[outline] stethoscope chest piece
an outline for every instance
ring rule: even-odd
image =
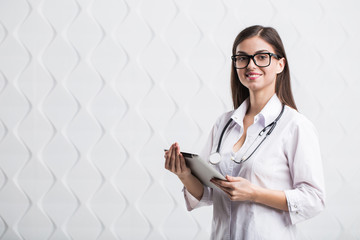
[[[215,165],[219,164],[221,160],[221,156],[219,152],[214,152],[216,153],[211,154],[209,158],[209,162],[214,165]]]

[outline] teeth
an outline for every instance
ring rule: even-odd
[[[258,75],[248,75],[248,77],[256,77],[260,75]]]

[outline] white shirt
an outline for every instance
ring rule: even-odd
[[[227,129],[222,140],[220,152],[223,160],[215,168],[224,175],[239,176],[248,179],[251,183],[268,189],[285,191],[289,212],[279,210],[260,204],[249,202],[232,201],[218,188],[214,189],[204,186],[204,193],[200,202],[185,189],[184,194],[188,211],[206,205],[213,205],[213,215],[211,239],[282,239],[287,240],[296,238],[296,229],[295,224],[314,216],[324,209],[325,194],[321,156],[316,131],[312,123],[297,111],[287,106],[273,131],[249,159],[240,165],[229,159],[234,156],[238,161],[244,154],[248,156],[261,140],[260,137],[252,144],[262,129],[276,119],[282,108],[282,104],[275,94],[269,101],[259,114],[254,117],[254,123],[248,127],[246,139],[243,145],[237,153],[232,152],[233,146],[244,133],[243,120],[249,104],[249,99],[243,102],[238,109],[224,114],[219,118],[213,128],[208,141],[200,155],[204,160],[209,161],[209,156],[216,151],[220,135],[225,125],[230,118],[234,119]]]

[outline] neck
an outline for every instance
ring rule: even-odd
[[[249,108],[247,112],[248,115],[253,116],[257,115],[265,106],[267,103],[275,93],[273,92],[266,94],[259,92],[251,92],[250,90],[250,104]]]

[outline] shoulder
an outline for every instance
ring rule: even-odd
[[[295,110],[288,107],[286,117],[284,123],[283,141],[284,145],[284,151],[289,161],[293,163],[297,162],[297,167],[301,166],[305,163],[306,166],[309,166],[315,162],[321,162],[321,155],[319,137],[318,133],[313,123],[303,114]]]
[[[227,112],[226,112],[220,115],[217,119],[215,123],[216,126],[225,125],[227,121],[231,118],[234,112],[234,110],[232,110]]]
[[[213,135],[217,135],[215,134],[219,131],[218,130],[223,128],[229,120],[233,114],[234,110],[226,112],[225,112],[218,117],[215,122],[213,126],[212,131]]]
[[[317,132],[315,127],[313,123],[303,114],[292,108],[288,106],[286,106],[286,122],[291,131],[296,131],[294,132],[303,131],[309,131],[314,132],[317,136]]]

